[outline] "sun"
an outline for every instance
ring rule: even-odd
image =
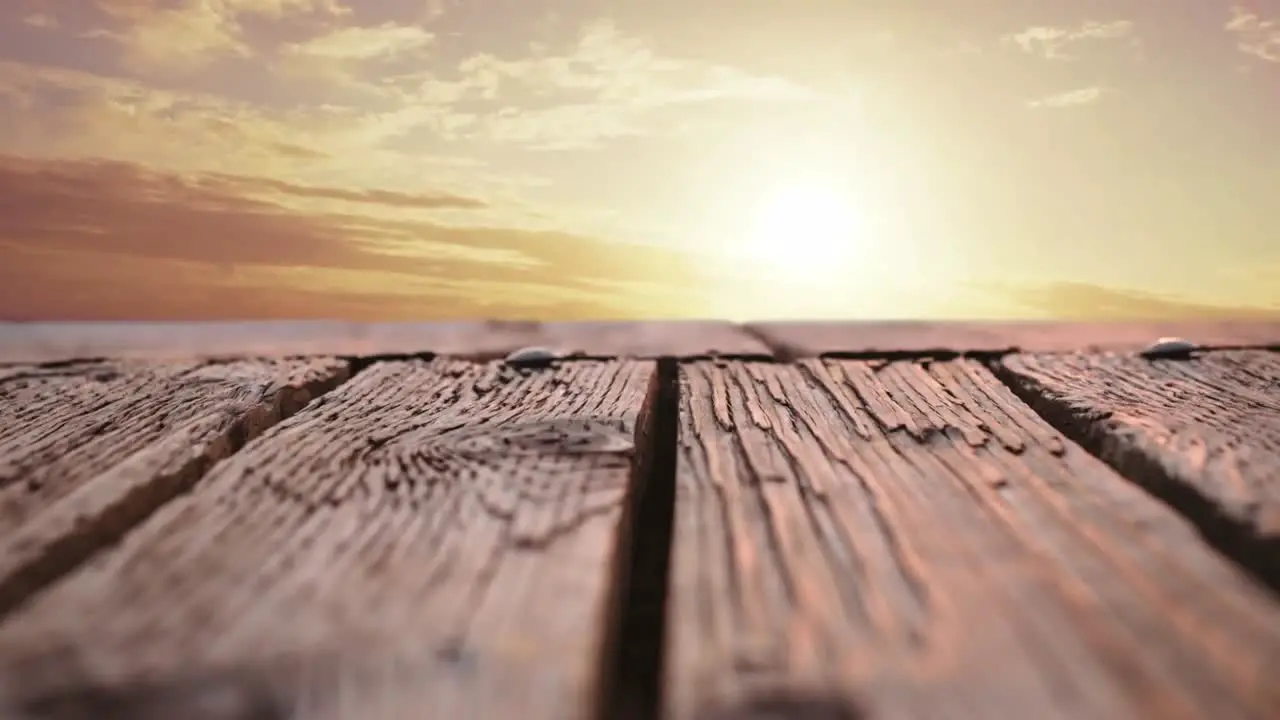
[[[748,259],[779,269],[812,273],[837,269],[849,260],[861,240],[865,229],[852,198],[822,185],[789,184],[765,195],[748,227],[741,250]]]

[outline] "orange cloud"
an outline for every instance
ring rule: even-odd
[[[380,202],[426,205],[443,202],[461,208],[484,205],[473,199],[367,195],[260,179],[219,176],[182,177],[119,162],[39,161],[0,157],[0,287],[0,317],[101,317],[103,312],[141,318],[219,315],[226,317],[456,317],[460,315],[603,317],[697,314],[682,288],[698,287],[696,275],[679,252],[602,241],[564,233],[497,228],[449,226],[420,220],[396,220],[357,214],[301,213],[247,192],[260,189]],[[254,306],[218,299],[235,294],[277,299]],[[315,308],[298,313],[299,297],[311,298]],[[196,312],[195,296],[209,307]]]
[[[441,295],[424,298],[402,293],[355,290],[336,291],[279,284],[270,286],[241,284],[200,264],[107,254],[54,252],[0,245],[0,321],[88,320],[343,319],[357,321],[382,321],[469,318],[586,318],[626,314],[595,301],[559,300],[534,306],[515,302],[495,302],[478,295]]]
[[[490,205],[481,199],[444,193],[434,194],[412,193],[373,189],[359,190],[304,185],[271,178],[216,173],[194,179],[198,185],[234,194],[256,194],[266,192],[303,198],[331,200],[414,209],[481,209]]]

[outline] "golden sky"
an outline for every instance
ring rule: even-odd
[[[1280,315],[1280,2],[901,0],[214,0],[7,0],[0,21],[0,319],[437,318],[1073,318]]]

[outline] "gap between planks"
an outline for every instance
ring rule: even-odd
[[[606,631],[595,717],[599,720],[652,720],[660,716],[663,699],[669,569],[675,506],[676,468],[680,402],[680,361],[672,357],[658,360],[653,394],[649,399],[647,442],[633,477],[619,539],[611,590],[612,624]]]

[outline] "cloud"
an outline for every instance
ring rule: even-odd
[[[409,106],[386,110],[330,105],[276,107],[239,101],[205,93],[161,89],[136,80],[96,75],[73,70],[0,61],[0,116],[5,120],[5,132],[0,134],[0,152],[47,159],[88,158],[134,164],[211,183],[217,178],[240,178],[224,190],[235,193],[270,196],[273,202],[312,212],[332,212],[335,203],[357,203],[382,216],[414,215],[437,210],[466,210],[468,216],[449,220],[496,227],[566,228],[566,222],[584,232],[614,236],[626,230],[613,226],[602,230],[561,210],[546,212],[527,197],[542,179],[508,167],[500,174],[490,169],[486,159],[454,153],[429,131],[439,123],[447,123],[450,116],[431,107]]]
[[[596,21],[584,25],[576,46],[566,54],[548,54],[540,50],[524,60],[506,62],[478,57],[464,63],[464,69],[490,71],[535,90],[586,91],[600,100],[640,107],[650,107],[727,99],[790,100],[814,99],[814,93],[805,87],[778,77],[752,75],[733,67],[695,60],[660,56],[640,39],[623,33],[610,21]]]
[[[9,131],[12,147],[58,147],[58,154],[86,154],[179,167],[202,161],[249,163],[253,173],[341,157],[369,157],[370,148],[396,145],[411,137],[415,146],[463,141],[512,145],[528,149],[591,148],[611,139],[662,133],[700,107],[728,103],[792,103],[819,100],[815,91],[789,80],[695,59],[665,57],[608,21],[587,22],[568,44],[534,46],[519,52],[459,54],[455,44],[440,48],[441,37],[424,26],[399,22],[359,25],[334,24],[344,7],[320,0],[230,1],[100,0],[106,20],[97,31],[122,43],[124,68],[145,74],[187,72],[199,82],[179,92],[171,84],[15,63],[0,63],[0,85],[19,83],[37,106],[17,117],[40,142]],[[273,71],[236,84],[254,94],[270,92],[288,101],[250,103],[198,92],[194,88],[220,87],[225,73],[208,65],[222,59],[251,57]],[[246,25],[292,20],[289,30],[246,34]],[[276,46],[251,47],[251,40],[288,35],[297,40]],[[60,133],[51,141],[51,117]]]
[[[310,199],[332,200],[355,203],[414,209],[481,209],[490,205],[481,199],[444,193],[432,194],[410,193],[377,189],[357,189],[309,186],[271,178],[224,174],[211,174],[193,181],[196,186],[214,189],[232,194],[272,193]]]
[[[245,20],[251,18],[277,21],[294,14],[344,15],[349,11],[338,4],[336,0],[141,0],[97,0],[96,6],[108,20],[107,26],[94,31],[94,36],[116,40],[125,48],[124,62],[131,69],[141,72],[190,72],[204,67],[217,60],[230,57],[248,58],[254,53],[245,37]]]
[[[8,115],[6,133],[0,137],[0,149],[39,148],[46,152],[75,156],[91,156],[139,161],[185,168],[211,163],[256,167],[324,157],[326,131],[345,119],[317,109],[302,117],[291,117],[212,95],[164,90],[125,78],[104,76],[60,68],[0,61],[0,96],[14,97],[16,106]]]
[[[1130,289],[1122,289],[1081,282],[1057,282],[1038,286],[990,285],[987,289],[1018,305],[1042,315],[1065,320],[1094,320],[1229,319],[1280,319],[1280,304],[1269,307],[1238,307],[1214,305]]]
[[[22,21],[24,25],[35,28],[44,29],[57,29],[60,25],[59,21],[57,17],[49,13],[40,12],[30,14],[24,17]]]
[[[387,316],[437,318],[471,314],[564,317],[662,316],[689,312],[686,288],[697,287],[697,278],[679,252],[608,242],[567,233],[486,227],[457,227],[424,220],[389,219],[352,212],[300,213],[263,197],[241,194],[250,189],[345,196],[344,192],[244,178],[181,176],[126,163],[79,161],[42,161],[3,156],[0,165],[0,316],[7,317],[168,317],[186,314],[261,317],[298,315],[371,318]],[[240,290],[248,297],[277,297],[259,306],[222,302]],[[393,194],[377,201],[394,203],[426,201]],[[318,303],[312,311],[297,312],[302,296]],[[201,296],[211,304],[202,311],[189,298]]]
[[[1092,104],[1098,102],[1108,91],[1105,87],[1091,86],[1052,95],[1028,102],[1030,106],[1036,108],[1057,108],[1074,107]]]
[[[437,40],[436,35],[420,26],[388,22],[380,25],[339,27],[299,42],[283,44],[276,55],[274,68],[281,82],[295,84],[299,81],[318,80],[322,90],[331,92],[338,90],[370,100],[395,99],[394,93],[388,94],[382,85],[385,76],[408,63],[420,65],[428,60],[430,50]]]
[[[1238,49],[1248,55],[1265,62],[1280,63],[1280,22],[1274,19],[1264,19],[1255,12],[1239,6],[1233,6],[1230,11],[1232,15],[1224,28],[1235,36]]]
[[[1085,43],[1130,39],[1134,39],[1134,23],[1127,20],[1116,20],[1108,22],[1087,22],[1076,28],[1044,26],[1032,26],[1018,33],[1007,35],[1001,39],[1004,43],[1016,46],[1025,52],[1051,60],[1073,60],[1077,57],[1069,52],[1072,48]]]
[[[487,295],[483,292],[416,294],[399,286],[339,288],[322,281],[308,281],[309,270],[288,276],[242,279],[254,273],[238,272],[219,275],[202,264],[105,253],[73,253],[9,247],[0,242],[0,321],[79,320],[157,320],[190,321],[240,319],[339,319],[359,321],[383,321],[470,318],[587,318],[635,311],[613,309],[591,299],[553,299],[530,303],[507,295]]]
[[[387,23],[378,26],[340,28],[302,42],[285,45],[284,54],[315,58],[350,61],[361,61],[396,56],[421,50],[431,45],[435,38],[433,34],[420,27]]]
[[[341,184],[416,187],[424,175],[454,181],[467,165],[471,175],[481,162],[418,150],[407,154],[385,146],[399,136],[446,120],[429,107],[407,107],[387,111],[335,105],[317,105],[278,108],[205,93],[160,88],[132,79],[0,60],[0,114],[6,126],[0,136],[0,152],[35,153],[48,157],[88,157],[133,162],[178,172],[207,172],[276,177],[318,176],[323,184],[341,180]]]
[[[341,66],[286,65],[281,68],[295,74],[325,75],[330,83],[357,90],[389,107],[384,116],[398,125],[400,135],[427,129],[443,140],[479,141],[539,150],[597,147],[606,140],[659,133],[666,127],[660,111],[729,102],[802,102],[820,99],[813,90],[780,77],[754,75],[730,66],[660,55],[638,38],[624,34],[610,21],[586,22],[568,46],[531,45],[525,53],[497,54],[483,51],[466,55],[450,67],[437,60],[428,68],[370,72],[347,62]]]
[[[781,77],[754,75],[733,67],[696,60],[661,56],[636,37],[626,35],[612,22],[604,20],[585,23],[574,45],[562,53],[536,46],[528,56],[514,60],[487,54],[473,55],[459,64],[461,78],[447,88],[463,98],[482,98],[501,106],[474,122],[474,134],[500,142],[513,143],[537,149],[590,148],[605,140],[652,133],[662,126],[655,114],[662,110],[730,101],[772,103],[813,101],[820,98],[813,90]],[[429,81],[421,89],[438,92],[441,86]]]

